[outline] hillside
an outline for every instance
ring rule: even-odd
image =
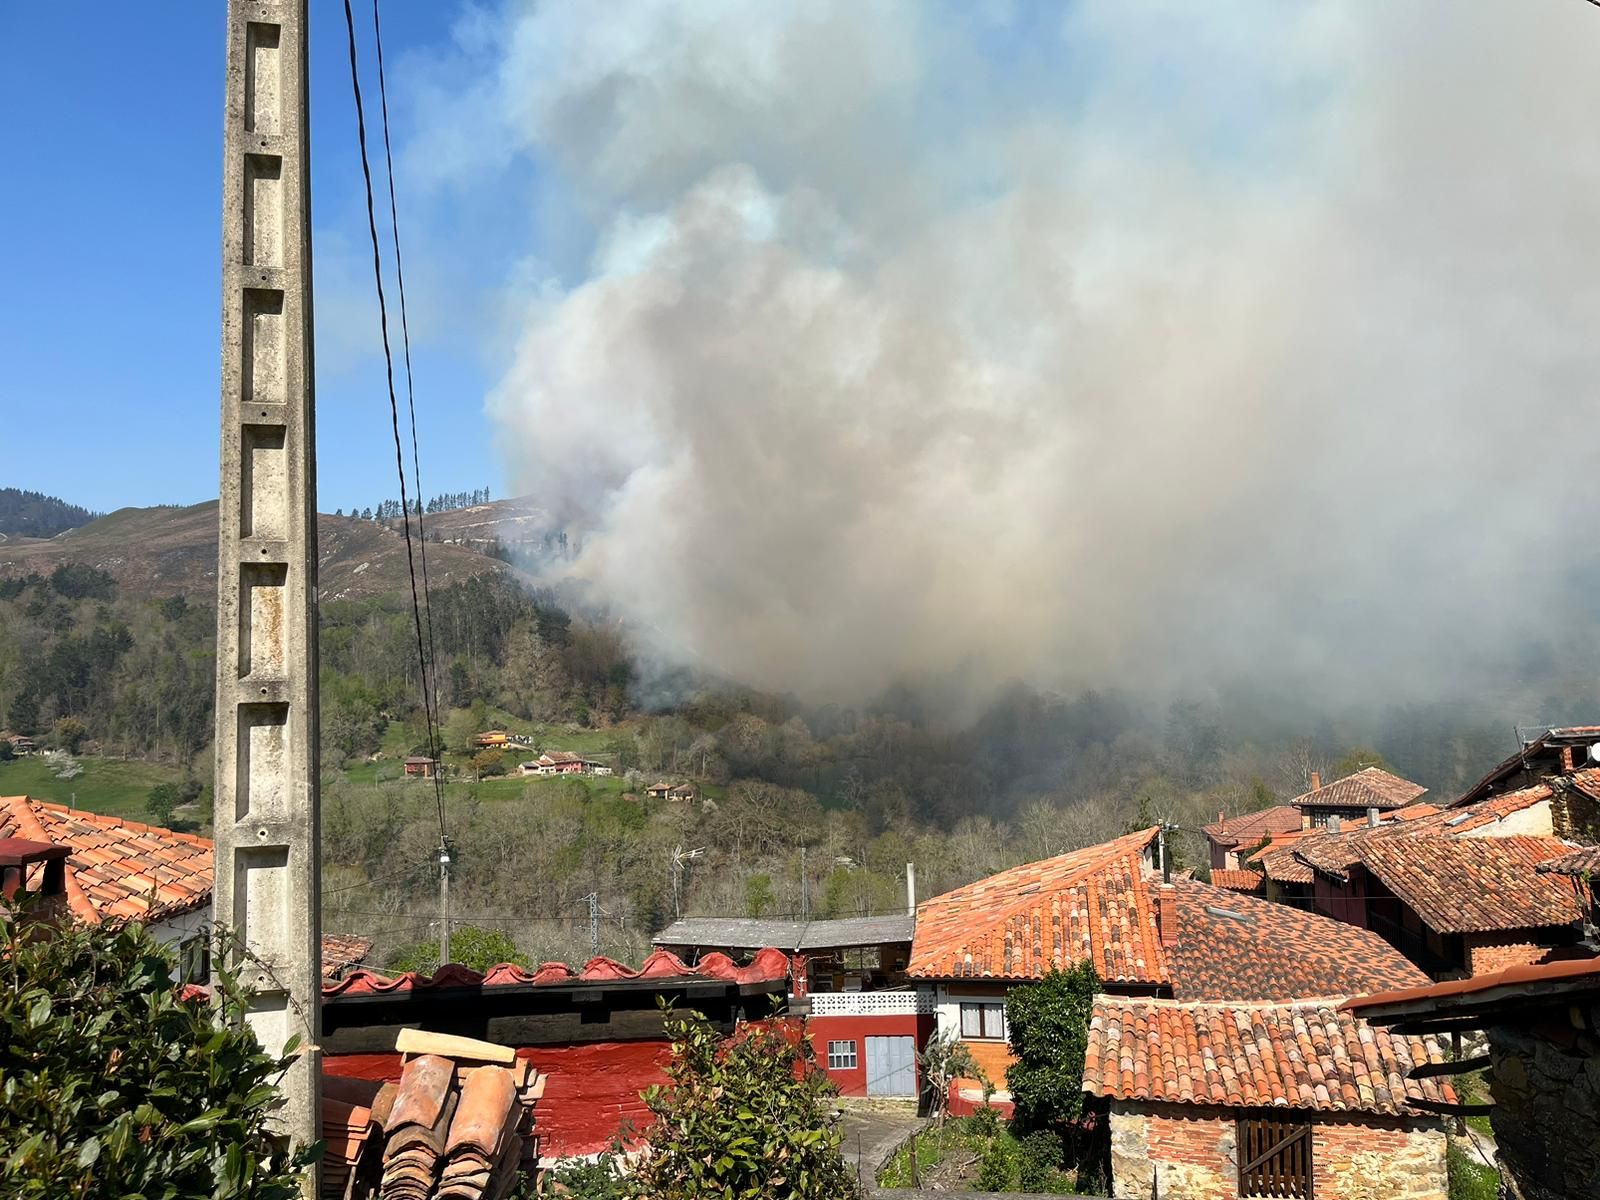
[[[213,501],[187,507],[125,508],[49,539],[0,544],[0,578],[49,573],[63,563],[80,563],[106,571],[131,595],[153,597],[203,594],[215,588],[217,545],[217,504]],[[319,518],[320,582],[324,599],[363,599],[405,592],[408,586],[405,543],[400,533],[376,522],[323,514]],[[486,573],[524,578],[507,565],[475,550],[451,544],[431,543],[428,548],[429,581],[438,588]]]
[[[530,497],[492,501],[425,515],[424,522],[430,540],[480,549],[498,544],[509,547],[531,544],[540,545],[555,532],[555,526],[550,513],[536,505]],[[385,524],[398,531],[400,521],[394,518]]]
[[[97,515],[89,510],[66,502],[56,497],[12,487],[2,487],[0,491],[0,544],[15,538],[47,538],[91,522]]]

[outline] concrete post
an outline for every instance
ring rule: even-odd
[[[317,654],[317,583],[306,0],[229,0],[223,173],[221,440],[215,753],[215,917],[242,938],[241,978],[255,992],[248,1021],[267,1050],[277,1052],[296,1034],[302,1050],[285,1078],[281,1130],[301,1145],[320,1138],[320,965]]]

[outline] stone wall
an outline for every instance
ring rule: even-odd
[[[1237,1110],[1181,1105],[1146,1104],[1112,1101],[1110,1122],[1113,1195],[1121,1200],[1151,1200],[1170,1197],[1185,1200],[1238,1200],[1238,1170],[1236,1132]],[[1447,1196],[1446,1137],[1442,1123],[1431,1119],[1405,1121],[1375,1116],[1355,1120],[1322,1113],[1314,1122],[1313,1147],[1314,1191],[1319,1200],[1444,1200]]]
[[[1527,1200],[1555,1200],[1570,1196],[1594,1196],[1600,1173],[1600,1021],[1600,1008],[1551,1010],[1543,1020],[1514,1028],[1496,1025],[1488,1030],[1492,1067],[1490,1085],[1496,1105],[1491,1120],[1504,1164]]]

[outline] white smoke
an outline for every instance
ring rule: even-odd
[[[1599,424],[1600,14],[1579,3],[1322,5],[1084,2],[1063,6],[704,2],[513,6],[463,24],[456,56],[428,72],[430,124],[411,155],[440,189],[527,179],[535,215],[511,235],[516,351],[488,406],[504,432],[510,478],[584,536],[574,572],[666,657],[816,699],[856,701],[905,678],[1168,685],[1249,673],[1399,694],[1488,671],[1506,649],[1568,620],[1574,532],[1600,498],[1586,446]]]

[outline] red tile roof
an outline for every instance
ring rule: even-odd
[[[1300,829],[1302,825],[1302,813],[1291,805],[1279,805],[1203,825],[1202,832],[1213,842],[1224,846],[1253,845],[1274,834]]]
[[[1536,868],[1537,873],[1564,875],[1579,877],[1600,877],[1600,846],[1582,846],[1558,857],[1541,862]]]
[[[68,901],[75,918],[92,923],[110,919],[158,920],[203,907],[210,902],[212,883],[212,841],[138,822],[68,808],[22,796],[0,797],[0,837],[18,837],[65,846],[70,850],[67,874]]]
[[[1407,1037],[1372,1027],[1328,1001],[1277,1005],[1199,1004],[1102,996],[1095,999],[1085,1060],[1083,1091],[1111,1098],[1243,1108],[1277,1108],[1401,1115],[1414,1112],[1407,1100],[1454,1103],[1453,1088],[1441,1078],[1408,1079],[1413,1066],[1447,1061],[1444,1049],[1434,1037]]]
[[[1381,937],[1367,930],[1296,908],[1193,882],[1176,883],[1178,941],[1165,949],[1174,997],[1186,1001],[1282,1001],[1315,997],[1342,996],[1374,989],[1425,982],[1425,975]]]
[[[907,974],[924,979],[986,978],[1001,979],[1039,979],[1050,969],[1089,960],[1106,982],[1161,984],[1169,978],[1157,931],[1154,899],[1144,880],[1144,855],[1158,833],[1153,827],[1103,844],[1010,869],[921,903]]]
[[[358,935],[324,933],[321,938],[322,958],[322,977],[325,982],[336,981],[350,969],[360,964],[373,949],[373,939]]]
[[[1322,807],[1395,809],[1407,805],[1426,792],[1426,788],[1376,767],[1368,767],[1294,798],[1288,803],[1297,807]]]
[[[337,982],[324,982],[323,995],[328,998],[380,995],[452,988],[470,988],[520,985],[545,986],[696,978],[721,980],[743,984],[775,982],[788,979],[789,959],[781,950],[769,948],[758,951],[748,966],[740,967],[725,953],[706,954],[693,968],[667,950],[655,950],[636,971],[603,955],[592,959],[576,973],[564,963],[546,962],[533,971],[511,964],[500,964],[481,974],[459,964],[446,964],[430,976],[411,971],[393,977],[358,968]]]
[[[1600,985],[1600,958],[1585,959],[1516,966],[1491,974],[1448,981],[1411,988],[1379,992],[1349,999],[1340,1008],[1357,1012],[1389,1005],[1450,998],[1476,996],[1503,988],[1518,988],[1550,984],[1595,982]]]
[[[1214,886],[1232,891],[1251,893],[1259,891],[1264,887],[1264,876],[1259,872],[1247,869],[1218,869],[1211,870],[1211,882]]]
[[[1580,920],[1581,912],[1572,884],[1558,876],[1540,875],[1534,870],[1539,863],[1561,856],[1571,848],[1559,839],[1539,837],[1459,838],[1426,834],[1408,838],[1371,839],[1361,846],[1361,864],[1439,933],[1513,930],[1564,925]]]

